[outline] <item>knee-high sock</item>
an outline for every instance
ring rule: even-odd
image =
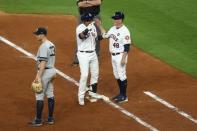
[[[37,100],[36,103],[36,117],[37,119],[41,119],[42,117],[42,113],[44,105],[44,101],[42,100]]]
[[[97,83],[95,83],[91,85],[92,87],[92,92],[96,93],[97,91]]]
[[[54,108],[55,102],[54,97],[50,97],[52,98],[48,98],[48,117],[53,117]]]
[[[122,94],[121,85],[121,80],[119,79],[117,79],[117,81],[120,93],[119,91],[120,96]]]
[[[126,79],[120,82],[120,94],[124,96],[126,96],[127,83],[127,79]]]
[[[127,83],[127,79],[125,80],[124,81],[124,86],[123,95],[126,96]]]

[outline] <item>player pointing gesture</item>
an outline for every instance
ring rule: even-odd
[[[97,86],[99,71],[98,58],[96,54],[95,47],[96,43],[95,39],[97,36],[96,28],[93,21],[94,16],[93,15],[89,13],[86,13],[81,16],[81,21],[82,19],[83,23],[77,26],[76,31],[77,45],[78,47],[77,56],[79,60],[80,71],[81,73],[79,85],[78,98],[79,104],[81,105],[85,105],[84,100],[86,89],[87,82],[89,71],[90,69],[91,76],[90,80],[90,84],[92,88],[92,92],[95,93],[97,92]]]

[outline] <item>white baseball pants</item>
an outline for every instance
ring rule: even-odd
[[[113,69],[113,73],[116,79],[120,79],[121,81],[125,81],[123,80],[127,79],[126,72],[126,64],[123,66],[122,67],[121,62],[123,54],[124,53],[121,53],[117,55],[112,56],[114,55],[111,55],[112,65]],[[127,63],[128,56],[126,59],[126,63]]]
[[[89,72],[89,70],[91,74],[90,83],[91,84],[93,84],[98,82],[99,73],[99,69],[98,56],[97,58],[96,52],[89,53],[83,52],[78,51],[77,54],[79,62],[80,70],[81,73],[79,85],[78,96],[79,101],[83,100],[84,101],[85,94],[86,90],[87,82]]]

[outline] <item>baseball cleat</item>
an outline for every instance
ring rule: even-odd
[[[128,101],[128,97],[124,96],[119,97],[117,100],[115,100],[116,103],[120,103],[127,102]]]
[[[43,125],[42,120],[38,119],[34,119],[33,121],[29,122],[28,121],[28,126],[33,127],[38,127]]]
[[[49,117],[44,123],[49,125],[53,125],[54,123],[54,118],[53,117]]]
[[[97,102],[98,99],[94,98],[90,96],[86,96],[86,99],[93,103],[93,102]]]
[[[112,100],[118,100],[120,96],[121,98],[121,95],[120,94],[112,98]]]
[[[102,95],[89,91],[88,92],[91,97],[92,97],[96,99],[102,99]]]
[[[79,98],[79,105],[84,106],[85,105],[84,98]]]
[[[84,106],[85,104],[85,102],[79,102],[79,105]]]

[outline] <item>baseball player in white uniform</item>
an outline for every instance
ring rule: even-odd
[[[46,95],[48,99],[48,118],[45,122],[45,124],[53,124],[54,122],[53,114],[55,101],[54,100],[53,86],[52,81],[56,74],[56,71],[54,67],[55,61],[55,48],[54,44],[47,39],[47,31],[45,28],[39,27],[34,33],[41,44],[38,50],[37,55],[37,73],[36,77],[34,81],[41,81],[42,83],[43,88],[43,92],[42,92],[38,94],[37,93],[35,94],[36,100],[36,115],[35,119],[31,122],[29,122],[29,125],[32,126],[40,126],[43,124],[42,121],[42,113],[44,105],[44,96]]]
[[[95,47],[96,43],[95,38],[97,38],[97,35],[96,28],[93,21],[94,16],[93,15],[89,13],[86,13],[81,16],[81,19],[83,23],[77,26],[76,31],[76,36],[78,49],[77,54],[79,61],[80,70],[81,74],[80,78],[78,94],[78,100],[80,105],[84,105],[85,104],[84,99],[86,90],[87,82],[89,71],[90,70],[91,75],[90,84],[92,87],[92,92],[96,93],[97,91],[97,85],[99,73],[99,68],[98,59],[95,51]]]
[[[103,38],[108,38],[109,40],[109,50],[111,54],[112,65],[113,69],[113,73],[118,83],[118,84],[120,91],[119,95],[116,96],[112,99],[116,102],[119,103],[123,102],[128,101],[128,97],[126,96],[127,80],[126,71],[126,67],[128,56],[129,48],[130,50],[131,40],[130,33],[128,29],[123,23],[124,18],[124,14],[121,12],[115,12],[115,13],[112,17],[112,18],[114,21],[114,26],[110,28],[110,29],[107,33],[101,25],[100,26],[101,29],[103,34],[102,35]]]

